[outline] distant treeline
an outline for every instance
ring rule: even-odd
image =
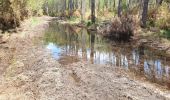
[[[39,16],[43,15],[58,16],[70,18],[73,17],[80,17],[82,21],[83,20],[87,20],[89,19],[93,22],[95,22],[96,18],[103,17],[103,16],[106,18],[111,16],[112,17],[117,16],[119,17],[129,15],[138,15],[140,19],[140,22],[141,26],[146,27],[147,25],[158,26],[163,28],[168,27],[169,27],[170,19],[170,13],[169,15],[170,9],[170,0],[0,0],[0,29],[5,29],[14,28],[20,25],[20,22],[25,19],[31,16]]]

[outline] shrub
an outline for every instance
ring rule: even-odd
[[[133,37],[133,29],[134,31],[133,25],[133,21],[131,17],[127,16],[125,17],[117,18],[119,17],[117,17],[112,20],[112,22],[106,22],[101,25],[97,28],[99,33],[103,34],[102,35],[107,37],[116,39],[121,40],[125,40],[125,41],[130,39],[131,37],[132,35]]]
[[[43,4],[45,0],[3,0],[3,2],[2,4],[2,0],[0,0],[0,12],[4,12],[2,13],[0,13],[0,29],[6,30],[6,29],[18,27],[20,25],[20,21],[25,19],[26,18],[31,15],[42,15],[43,10],[42,9]]]
[[[155,22],[155,25],[160,28],[162,29],[166,29],[170,28],[170,12],[169,7],[167,3],[163,3],[162,6],[161,6],[158,8],[158,12],[156,16],[157,16],[157,18]]]

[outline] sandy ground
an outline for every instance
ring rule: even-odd
[[[28,20],[24,22],[22,26],[23,30],[16,34],[13,34],[9,36],[2,36],[5,42],[0,44],[0,100],[170,100],[168,98],[170,94],[169,90],[163,90],[155,88],[155,86],[149,83],[136,80],[134,80],[125,72],[118,67],[107,65],[93,65],[82,61],[75,63],[67,65],[62,65],[57,61],[51,57],[50,53],[42,44],[43,31],[48,27],[48,22],[53,18],[45,17],[40,17],[41,23],[30,28],[30,21]]]

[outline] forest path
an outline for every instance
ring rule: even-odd
[[[30,27],[30,22],[29,20],[23,24],[24,28],[20,34],[13,34],[9,36],[6,43],[0,45],[0,68],[1,72],[0,81],[0,99],[3,100],[166,100],[165,96],[164,98],[165,93],[161,92],[156,89],[149,88],[147,84],[144,84],[137,81],[133,80],[122,70],[118,67],[114,67],[109,65],[99,65],[83,63],[83,62],[74,63],[70,65],[62,65],[57,62],[54,58],[52,58],[48,50],[44,47],[42,39],[43,37],[43,31],[48,27],[48,23],[52,20],[52,18],[46,17],[40,17],[41,23],[34,26],[35,27]]]

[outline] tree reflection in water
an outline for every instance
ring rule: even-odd
[[[89,32],[85,29],[84,28],[82,29],[75,26],[66,25],[62,25],[54,22],[52,22],[44,37],[45,45],[47,45],[47,49],[51,50],[51,52],[54,57],[54,58],[58,59],[63,56],[76,56],[83,60],[93,64],[111,64],[114,66],[119,66],[128,70],[132,72],[136,73],[136,75],[141,75],[145,76],[148,80],[164,85],[170,86],[169,82],[170,76],[170,66],[169,68],[170,63],[167,59],[166,61],[166,56],[164,57],[160,57],[157,52],[154,51],[156,50],[149,49],[144,46],[141,46],[137,48],[133,48],[129,45],[128,47],[123,45],[118,45],[112,46],[112,45],[109,41],[93,32]]]

